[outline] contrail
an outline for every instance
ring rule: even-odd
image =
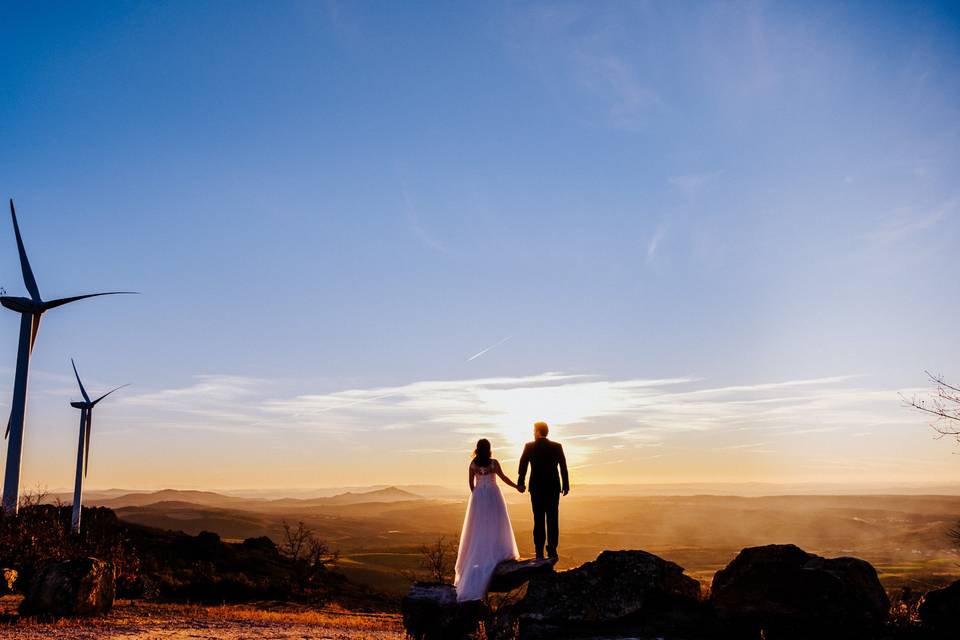
[[[508,341],[513,337],[511,336],[507,336],[498,342],[482,350],[468,358],[467,362],[473,361],[475,359],[485,354],[491,350],[502,345]]]

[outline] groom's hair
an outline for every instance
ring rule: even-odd
[[[540,422],[536,422],[534,425],[535,434],[540,437],[546,437],[549,433],[549,427],[547,423],[542,421]]]

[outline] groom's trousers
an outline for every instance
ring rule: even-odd
[[[543,557],[545,542],[547,555],[556,556],[559,535],[558,520],[559,492],[548,491],[543,493],[531,493],[531,501],[534,519],[534,525],[533,532],[535,548],[537,557]]]

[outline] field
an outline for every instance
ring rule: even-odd
[[[678,563],[696,578],[708,582],[716,570],[726,565],[742,547],[773,543],[794,543],[809,551],[828,556],[853,555],[872,562],[889,591],[905,586],[925,590],[960,578],[960,556],[946,533],[960,518],[960,497],[937,495],[803,495],[746,497],[713,495],[677,496],[615,495],[615,488],[569,495],[561,504],[561,570],[594,559],[602,549],[644,549]],[[410,574],[418,569],[419,547],[443,535],[454,541],[461,525],[465,504],[462,497],[420,494],[394,488],[314,498],[272,500],[193,492],[104,496],[94,501],[115,509],[120,517],[133,522],[195,534],[205,530],[218,532],[225,540],[267,535],[279,541],[283,522],[303,521],[342,552],[338,569],[352,579],[397,596],[408,587]],[[532,555],[532,521],[526,496],[508,494],[509,509],[522,555]]]

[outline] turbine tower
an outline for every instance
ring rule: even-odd
[[[36,339],[42,314],[51,309],[82,299],[97,296],[136,292],[113,292],[88,294],[46,301],[42,300],[39,290],[28,260],[21,236],[13,202],[11,198],[10,208],[24,283],[31,297],[0,296],[0,304],[5,307],[21,314],[18,352],[10,416],[4,438],[8,439],[7,454],[2,501],[3,510],[9,514],[17,514],[20,492],[21,464],[28,378],[30,358]]]
[[[81,410],[74,497],[72,515],[72,532],[77,533],[80,529],[82,491],[83,479],[87,474],[89,465],[89,455],[92,421],[92,410],[100,401],[117,390],[129,385],[122,385],[91,401],[81,381],[73,359],[70,360],[84,401],[70,402],[71,406]]]

